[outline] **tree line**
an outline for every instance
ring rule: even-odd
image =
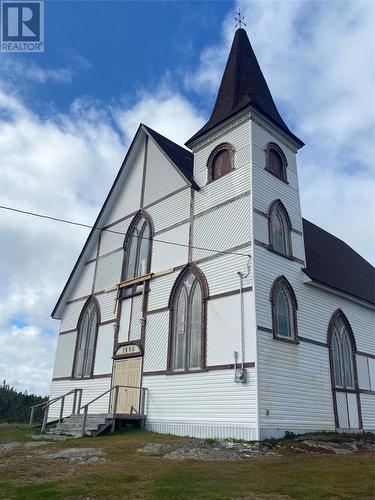
[[[14,388],[7,384],[4,379],[2,387],[0,385],[0,422],[5,423],[27,423],[29,420],[31,406],[38,404],[46,400],[47,398],[24,392],[17,392]],[[40,408],[38,408],[35,414],[35,421],[37,422],[41,420],[42,412]]]

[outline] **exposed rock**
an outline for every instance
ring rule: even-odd
[[[0,452],[6,452],[11,450],[15,448],[20,446],[22,444],[19,442],[14,442],[12,443],[7,443],[1,444],[0,442]]]
[[[170,444],[164,443],[151,443],[147,444],[141,448],[137,449],[137,452],[142,453],[153,456],[163,456],[164,454],[169,452],[173,450],[173,448]]]

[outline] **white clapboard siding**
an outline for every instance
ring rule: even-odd
[[[112,372],[112,359],[114,344],[114,324],[108,324],[99,326],[97,340],[95,356],[94,367],[94,375],[108,374]]]
[[[162,312],[148,315],[146,325],[145,346],[144,363],[143,368],[144,372],[148,372],[165,370],[167,366],[168,335],[169,331],[169,311],[164,311]]]
[[[181,188],[186,186],[188,183],[165,155],[150,137],[148,144],[147,161],[144,192],[144,205],[146,206]]]
[[[173,376],[148,376],[143,379],[144,386],[148,388],[146,411],[147,415],[146,425],[148,429],[159,432],[204,437],[235,437],[245,439],[255,439],[256,413],[256,395],[255,370],[249,368],[248,375],[248,383],[240,384],[233,382],[233,370],[216,370],[203,373],[196,373]]]
[[[121,281],[121,274],[123,259],[123,252],[117,252],[98,259],[97,263],[97,267],[95,283],[95,291],[100,291],[115,285]]]
[[[298,183],[296,159],[296,155],[290,146],[289,148],[284,141],[277,138],[263,127],[253,120],[251,134],[252,134],[253,162],[261,168],[266,168],[266,157],[265,153],[266,147],[269,142],[274,142],[282,149],[287,161],[287,180],[290,186],[298,191]]]
[[[196,260],[215,254],[212,250],[227,250],[250,242],[251,234],[251,213],[250,196],[248,195],[206,213],[194,219],[193,230],[193,259]],[[206,248],[210,250],[201,250]]]
[[[173,286],[179,274],[179,270],[156,278],[151,280],[150,287],[148,302],[148,311],[161,308],[168,306],[170,294]]]
[[[258,334],[258,367],[260,418],[261,426],[266,428],[271,427],[288,428],[333,429],[335,428],[331,390],[331,383],[328,350],[322,347],[301,342],[298,346],[273,339],[272,334],[261,331]]]
[[[304,239],[302,234],[298,234],[292,231],[291,233],[292,251],[292,255],[297,258],[305,262],[305,256]]]
[[[72,369],[77,335],[76,331],[71,333],[62,335],[59,336],[57,345],[53,377],[70,377],[72,373]]]
[[[293,288],[298,302],[297,318],[299,335],[322,342],[327,342],[327,329],[333,313],[339,308],[345,313],[352,327],[358,351],[374,353],[375,349],[375,338],[372,334],[373,316],[373,311],[366,307],[358,305],[350,300],[327,292],[302,282],[304,275],[300,264],[279,256],[255,244],[254,249],[254,261],[256,281],[256,295],[257,321],[258,325],[268,328],[272,328],[271,314],[270,291],[275,278],[284,274]]]
[[[249,119],[235,126],[225,133],[224,128],[222,134],[215,134],[216,137],[207,144],[204,145],[197,150],[194,155],[194,177],[199,186],[201,187],[205,185],[207,181],[207,165],[209,157],[213,150],[219,145],[224,142],[229,143],[233,146],[235,153],[238,152],[238,159],[235,158],[235,167],[241,168],[250,159],[250,124]]]
[[[111,381],[111,377],[107,377],[105,378],[83,379],[69,380],[53,381],[52,383],[50,395],[50,400],[62,395],[76,388],[80,388],[83,389],[82,398],[82,406],[89,402],[110,388]],[[89,413],[97,414],[102,413],[108,413],[109,401],[109,395],[107,394],[89,406]],[[59,418],[61,400],[60,400],[50,406],[48,420],[50,421]],[[73,395],[71,395],[66,398],[63,416],[68,416],[72,413]]]
[[[221,178],[202,186],[200,190],[194,193],[194,216],[204,211],[214,207],[218,204],[225,202],[242,194],[250,190],[250,162],[237,167],[232,171]]]
[[[114,309],[117,291],[113,291],[97,295],[96,297],[99,303],[100,313],[100,318],[101,322],[113,320],[117,317]]]
[[[191,189],[188,185],[186,188],[172,195],[167,198],[156,203],[146,209],[153,221],[155,232],[161,231],[173,225],[188,219],[190,216],[190,207]]]
[[[114,251],[123,251],[124,243],[127,232],[132,221],[135,216],[131,216],[120,222],[106,229],[101,232],[99,254],[101,256]]]
[[[268,218],[258,213],[254,212],[253,215],[253,235],[254,239],[261,242],[265,244],[269,244],[269,237]]]
[[[280,199],[287,210],[293,228],[302,231],[302,225],[301,212],[299,198],[299,192],[264,169],[259,167],[255,164],[253,164],[253,207],[266,213],[267,213],[271,203],[275,200]]]
[[[186,264],[188,260],[189,230],[189,222],[156,236],[153,242],[151,266],[152,272],[158,272],[175,267]],[[168,243],[174,243],[177,245],[172,245]]]
[[[361,394],[360,396],[361,406],[363,425],[364,430],[368,430],[374,432],[375,432],[375,394]]]
[[[94,274],[95,268],[95,262],[91,262],[85,265],[84,265],[78,279],[72,292],[69,298],[71,300],[90,295],[92,291]]]
[[[77,328],[77,324],[82,310],[85,304],[87,299],[81,299],[83,300],[78,300],[74,302],[66,304],[65,308],[62,315],[60,326],[60,331],[63,332],[68,330],[72,330]]]
[[[200,263],[198,267],[201,269],[206,278],[209,289],[209,295],[211,296],[239,289],[240,287],[240,281],[238,273],[248,274],[248,264],[251,270],[251,260],[246,256],[241,255],[225,254],[204,262]],[[244,288],[251,286],[252,282],[251,274],[244,279]],[[250,247],[246,247],[238,251],[245,255],[250,254]]]
[[[122,178],[122,186],[118,188],[120,191],[112,209],[107,219],[106,224],[114,222],[140,209],[143,172],[144,144],[143,142],[142,144],[138,149],[138,151],[134,151],[128,167],[128,174]]]
[[[239,353],[238,361],[241,362],[241,326],[240,319],[241,315],[240,308],[241,303],[240,294],[230,296],[208,301],[207,308],[207,366],[214,365],[230,364],[234,363],[234,359],[233,350]],[[244,362],[254,362],[256,358],[254,338],[255,326],[255,317],[251,299],[252,292],[248,292],[244,294],[245,313],[245,340],[244,344],[245,350],[245,355]]]

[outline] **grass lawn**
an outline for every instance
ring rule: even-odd
[[[307,499],[343,499],[374,498],[374,464],[373,455],[369,453],[334,455],[317,455],[286,453],[281,456],[257,457],[231,462],[183,460],[172,460],[138,454],[135,450],[148,442],[185,441],[181,438],[136,431],[129,431],[96,438],[82,438],[59,443],[51,443],[35,448],[18,447],[0,454],[0,499],[113,499],[195,499],[282,499],[286,498]],[[56,451],[72,447],[90,447],[101,448],[107,455],[107,463],[95,464],[80,464],[59,460],[48,460],[37,455],[42,450]],[[30,429],[0,429],[0,443],[13,442],[27,442]]]

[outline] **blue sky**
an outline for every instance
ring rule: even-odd
[[[74,99],[85,95],[108,102],[122,98],[130,105],[136,98],[137,93],[141,88],[156,86],[169,72],[173,72],[173,84],[180,88],[185,69],[196,65],[200,54],[205,47],[217,42],[223,18],[227,15],[232,15],[234,24],[234,3],[225,1],[216,2],[130,1],[45,1],[45,31],[46,49],[44,53],[27,55],[27,60],[39,65],[43,69],[64,68],[75,75],[70,85],[49,83],[42,88],[33,88],[31,106],[41,114],[47,101],[62,111],[66,111]],[[185,88],[185,93],[193,103],[208,111],[212,103],[213,95],[203,96]],[[13,54],[9,57],[25,60],[25,56]]]
[[[333,1],[251,1],[209,2],[45,1],[45,52],[41,54],[0,54],[0,204],[92,224],[116,175],[139,123],[144,122],[181,145],[200,128],[210,113],[234,33],[234,15],[239,5],[246,18],[248,35],[277,105],[287,124],[307,144],[298,155],[299,181],[303,216],[344,240],[367,259],[375,263],[375,191],[374,187],[375,143],[375,52],[373,30],[375,23],[375,3],[357,0]],[[50,314],[88,234],[84,229],[0,211],[0,377],[18,388],[45,394],[49,391],[58,326]]]

